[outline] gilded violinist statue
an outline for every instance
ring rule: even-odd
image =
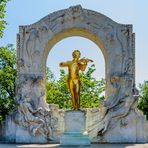
[[[88,63],[89,62],[93,62],[93,60],[85,58],[79,59],[81,54],[79,50],[76,50],[72,53],[73,59],[72,61],[61,62],[60,65],[60,67],[68,67],[68,84],[70,91],[72,99],[72,105],[74,110],[79,110],[80,106],[80,90],[81,84],[79,74],[80,69],[81,71],[85,71],[86,67]]]

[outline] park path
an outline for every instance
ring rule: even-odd
[[[63,147],[65,146],[61,146],[58,144],[0,144],[0,148],[148,148],[148,144],[93,144],[90,146],[67,146]]]

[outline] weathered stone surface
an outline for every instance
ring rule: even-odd
[[[86,123],[85,121],[86,130],[91,141],[91,142],[106,143],[106,142],[113,143],[126,143],[130,142],[137,143],[141,142],[143,143],[147,142],[147,138],[148,134],[147,135],[148,128],[148,124],[144,116],[138,111],[134,109],[131,110],[128,116],[121,118],[115,118],[111,119],[108,129],[104,134],[98,134],[98,131],[100,124],[99,124],[102,113],[96,108],[92,109],[84,109],[83,111],[85,112],[86,116]],[[58,121],[54,121],[51,123],[54,124],[57,122],[56,127],[57,125],[56,130],[53,130],[53,135],[51,139],[47,139],[43,136],[39,134],[38,134],[34,136],[33,135],[29,133],[29,131],[15,123],[12,117],[13,116],[9,116],[6,123],[7,123],[6,130],[6,138],[8,142],[27,143],[48,143],[52,140],[59,142],[61,136],[64,132],[65,126],[70,128],[67,128],[71,130],[75,128],[73,126],[74,125],[70,123],[66,123],[70,126],[65,125],[65,111],[63,110],[59,110],[56,105],[50,105],[51,110],[54,112],[54,117],[56,116],[58,119]],[[74,128],[71,129],[70,125],[71,126]],[[79,135],[75,137],[80,137],[80,135]]]
[[[17,126],[15,138],[16,138],[15,141],[17,143],[47,143],[48,139],[47,141],[47,138],[41,135],[32,136],[29,132],[29,131],[25,129],[18,126]]]
[[[99,142],[119,143],[145,143],[146,141],[146,136],[145,127],[146,120],[144,116],[139,116],[139,114],[133,110],[131,110],[128,116],[121,118],[117,119],[117,118],[112,119],[110,124],[108,128],[108,131],[102,135],[100,135],[98,136]]]
[[[53,140],[58,141],[61,135],[64,131],[64,117],[65,111],[59,109],[54,105],[47,106],[45,95],[45,75],[46,75],[45,71],[47,55],[55,44],[66,37],[75,36],[81,36],[90,39],[99,46],[105,58],[105,70],[106,88],[105,92],[106,98],[100,109],[91,109],[89,110],[85,109],[86,113],[86,128],[92,141],[99,142],[134,142],[132,141],[141,142],[148,141],[148,130],[146,121],[143,115],[136,114],[136,104],[138,96],[138,92],[135,86],[135,35],[132,30],[132,25],[119,24],[107,17],[97,12],[85,9],[78,5],[62,10],[58,11],[48,15],[34,24],[22,26],[19,27],[19,32],[17,35],[17,69],[16,92],[16,98],[17,106],[16,111],[9,118],[6,123],[6,139],[9,141],[17,141],[17,137],[22,138],[18,136],[24,129],[25,133],[26,143],[30,142],[27,135],[34,136],[34,142],[38,141],[38,137],[46,137],[39,142]],[[129,125],[121,127],[122,122],[126,123],[127,120]],[[111,128],[113,124],[115,128]],[[141,132],[139,129],[143,127]],[[12,128],[12,131],[8,130]],[[127,137],[123,136],[127,134]]]

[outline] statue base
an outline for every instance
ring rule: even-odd
[[[90,145],[91,143],[86,131],[85,132],[85,128],[86,120],[85,113],[80,111],[67,111],[65,114],[65,131],[63,135],[61,136],[60,141],[60,145],[78,145],[76,146],[83,145]]]
[[[90,140],[88,136],[86,135],[81,134],[83,133],[79,133],[75,132],[77,133],[64,133],[60,139],[60,145],[90,145]]]

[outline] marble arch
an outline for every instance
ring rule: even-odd
[[[89,39],[96,43],[101,49],[105,59],[106,66],[105,71],[106,69],[106,78],[107,82],[109,82],[112,75],[117,74],[121,75],[125,73],[131,75],[132,78],[135,79],[135,63],[134,34],[132,31],[132,25],[127,25],[119,24],[113,21],[109,18],[97,12],[85,9],[78,5],[78,6],[71,7],[67,9],[55,12],[45,17],[36,23],[29,25],[24,26],[20,26],[19,33],[17,36],[18,65],[18,78],[27,75],[34,75],[44,77],[45,71],[45,64],[47,57],[48,53],[54,44],[55,44],[60,40],[66,37],[73,36],[81,36]],[[107,96],[110,94],[106,88]],[[107,89],[109,84],[107,83]]]
[[[56,43],[64,38],[72,36],[81,36],[90,39],[99,46],[104,56],[105,61],[106,79],[106,99],[103,103],[101,109],[91,110],[87,110],[87,122],[86,124],[89,136],[93,142],[124,142],[145,142],[147,141],[145,117],[138,112],[136,106],[136,101],[138,97],[138,92],[135,86],[135,35],[132,30],[132,25],[121,24],[117,23],[106,16],[100,13],[83,8],[79,5],[66,9],[51,13],[34,24],[22,26],[19,27],[19,32],[17,35],[17,78],[16,97],[18,105],[17,112],[14,116],[14,124],[8,126],[6,134],[7,139],[11,139],[12,135],[14,135],[14,141],[17,142],[29,143],[31,138],[33,143],[47,143],[51,139],[58,140],[60,135],[63,131],[63,122],[64,111],[59,111],[56,105],[48,105],[45,100],[45,88],[44,84],[45,76],[45,69],[47,57],[50,50]],[[12,129],[12,125],[16,129],[12,131],[8,129]]]

